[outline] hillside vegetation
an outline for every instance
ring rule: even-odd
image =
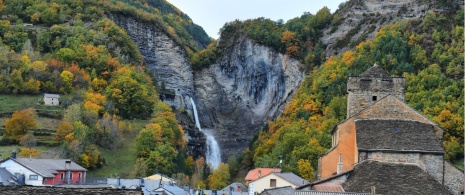
[[[283,167],[285,171],[292,171],[310,180],[314,179],[318,156],[327,151],[331,145],[330,131],[333,126],[344,119],[346,114],[346,82],[349,75],[358,75],[376,62],[392,75],[406,77],[406,87],[405,100],[409,105],[441,126],[445,130],[443,145],[446,151],[446,158],[451,161],[463,160],[463,96],[464,92],[463,79],[463,37],[464,33],[463,20],[463,7],[456,10],[438,13],[429,10],[422,20],[406,20],[382,27],[373,40],[363,41],[354,48],[337,56],[333,56],[328,59],[308,75],[295,96],[285,109],[282,116],[268,123],[260,132],[257,138],[245,152],[241,162],[251,167],[274,167],[280,156],[283,156]]]
[[[210,44],[210,39],[202,28],[192,23],[190,18],[172,5],[163,0],[96,0],[0,0],[0,92],[2,101],[1,120],[3,136],[0,143],[14,149],[18,143],[23,146],[19,154],[23,156],[40,156],[70,158],[84,167],[96,172],[90,175],[99,176],[120,175],[130,177],[143,177],[159,172],[170,175],[176,173],[185,174],[191,176],[194,172],[195,162],[192,157],[186,157],[184,134],[169,106],[160,101],[154,76],[144,65],[143,57],[132,40],[124,30],[105,16],[111,14],[129,15],[161,29],[186,51],[188,55]],[[61,95],[61,104],[58,108],[40,105],[41,93],[57,93]],[[36,145],[58,146],[54,154],[45,154],[44,149]],[[203,172],[194,182],[204,180],[208,175],[203,176]],[[208,166],[200,159],[197,166]],[[103,171],[95,171],[101,167]],[[113,163],[119,160],[123,163]],[[114,155],[120,152],[121,156]],[[52,123],[50,117],[54,118]]]

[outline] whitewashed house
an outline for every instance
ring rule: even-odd
[[[52,94],[44,93],[44,104],[46,105],[57,106],[59,105],[59,101],[60,95],[56,94]]]
[[[77,184],[84,183],[86,175],[87,169],[84,168],[68,159],[47,159],[25,158],[16,158],[16,154],[17,153],[13,152],[11,157],[0,161],[0,167],[5,169],[17,178],[19,183],[22,184],[34,186],[45,186],[65,184]]]
[[[249,183],[249,194],[261,193],[263,190],[281,187],[290,186],[294,189],[300,186],[305,185],[309,183],[308,181],[296,175],[291,172],[280,173],[278,172],[272,172],[259,178]]]

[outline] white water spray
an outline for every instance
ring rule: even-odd
[[[198,114],[196,108],[196,106],[192,98],[190,98],[191,103],[193,108],[195,123],[197,128],[205,135],[207,139],[206,142],[207,148],[206,155],[206,159],[207,163],[210,163],[213,169],[217,168],[221,162],[221,155],[219,146],[217,142],[209,129],[202,129],[198,118]]]

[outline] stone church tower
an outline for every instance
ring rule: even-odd
[[[375,102],[389,95],[393,95],[400,100],[404,102],[404,93],[405,77],[393,77],[389,76],[387,72],[382,68],[375,63],[373,67],[370,68],[364,72],[359,76],[349,76],[347,84],[347,91],[348,95],[347,102],[347,118],[349,118],[355,114],[370,106]]]

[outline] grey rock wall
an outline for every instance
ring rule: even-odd
[[[242,37],[237,42],[231,51],[223,56],[219,63],[211,65],[210,67],[194,74],[195,88],[202,125],[212,129],[219,143],[222,150],[223,161],[227,160],[228,156],[232,155],[245,148],[257,132],[264,124],[268,120],[272,119],[282,112],[284,106],[290,98],[293,93],[299,86],[304,77],[304,73],[300,70],[300,66],[299,62],[264,46],[254,43],[252,40]]]
[[[253,137],[266,121],[272,119],[282,112],[284,106],[304,78],[304,73],[300,69],[300,62],[264,46],[255,43],[244,37],[234,41],[233,49],[224,55],[220,61],[201,71],[193,73],[184,50],[180,47],[161,30],[155,26],[138,21],[130,17],[113,14],[109,16],[114,22],[125,29],[131,38],[135,42],[144,58],[147,65],[156,75],[159,87],[164,86],[160,95],[163,101],[177,108],[184,108],[193,119],[192,108],[189,98],[192,97],[196,103],[202,127],[210,128],[219,143],[224,161],[230,156],[245,148]],[[197,133],[193,133],[188,136],[195,140],[200,139],[193,136]]]
[[[125,29],[128,34],[138,47],[139,50],[143,56],[148,68],[150,68],[155,74],[157,78],[157,85],[163,88],[160,95],[163,101],[177,108],[182,107],[187,100],[188,102],[188,97],[194,95],[193,86],[193,75],[191,67],[187,59],[185,51],[179,46],[159,28],[153,25],[138,21],[131,17],[114,14],[109,15],[110,19],[120,26]]]

